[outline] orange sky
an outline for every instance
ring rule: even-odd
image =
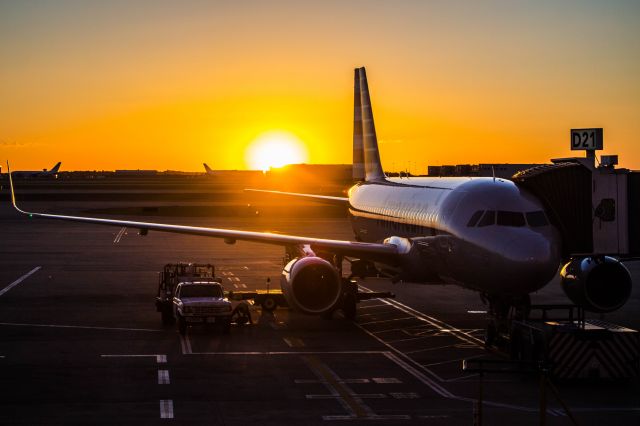
[[[569,156],[569,129],[573,127],[604,127],[605,153],[620,154],[621,165],[640,170],[640,82],[640,25],[640,3],[631,1],[496,2],[362,1],[285,2],[257,1],[212,2],[112,1],[53,1],[31,2],[0,1],[0,160],[10,159],[14,169],[42,169],[62,160],[62,170],[115,169],[201,170],[202,161],[216,168],[246,168],[248,146],[266,132],[292,133],[304,142],[311,163],[350,163],[354,66],[366,65],[384,169],[426,170],[426,165],[489,162],[544,162],[553,157]]]

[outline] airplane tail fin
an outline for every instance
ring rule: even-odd
[[[373,181],[385,179],[380,158],[367,81],[365,67],[355,68],[354,95],[354,121],[353,144],[353,178],[357,180]]]
[[[203,165],[207,174],[212,174],[215,172],[205,163],[203,163]]]
[[[48,172],[53,174],[57,173],[61,165],[61,162],[59,162]]]

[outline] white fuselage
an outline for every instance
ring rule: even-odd
[[[416,281],[433,281],[434,277],[444,282],[456,284],[490,294],[523,295],[541,288],[556,274],[560,264],[560,243],[557,230],[549,224],[540,201],[508,180],[488,178],[397,178],[379,182],[362,182],[349,190],[349,202],[353,228],[358,240],[368,242],[380,242],[390,237],[408,238],[413,251],[398,269],[404,271],[401,279]]]

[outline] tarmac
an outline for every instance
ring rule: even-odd
[[[183,338],[174,327],[163,327],[154,305],[159,272],[164,264],[182,261],[213,263],[228,290],[264,289],[267,277],[277,287],[282,266],[283,248],[242,242],[227,246],[222,240],[150,232],[147,236],[137,236],[137,230],[30,219],[14,212],[5,200],[0,206],[0,424],[222,424],[226,425],[337,424],[473,424],[478,418],[479,374],[462,370],[463,359],[503,359],[500,355],[488,352],[482,345],[487,309],[476,293],[458,287],[391,282],[377,277],[359,281],[362,291],[395,291],[397,298],[389,300],[375,299],[359,303],[356,321],[305,316],[279,308],[271,315],[252,306],[253,325],[233,326],[230,335],[193,326]],[[483,378],[482,424],[541,424],[541,414],[549,425],[572,424],[563,403],[580,425],[636,425],[640,423],[640,386],[639,382],[555,382],[560,399],[547,389],[545,411],[540,411],[541,386],[536,375],[486,373]],[[149,217],[149,221],[288,233],[329,238],[352,239],[348,219],[339,215],[283,217],[271,215],[169,215]],[[640,262],[627,263],[635,281],[632,299],[620,310],[602,319],[640,330]],[[32,199],[21,206],[34,210],[82,214],[104,208],[106,203],[76,196],[73,200],[36,201]],[[568,303],[556,281],[532,296],[534,303]],[[131,198],[123,201],[111,200],[109,207],[130,213],[142,204]],[[122,217],[115,211],[106,217]]]

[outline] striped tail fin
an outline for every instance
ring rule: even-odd
[[[353,175],[354,179],[367,181],[384,180],[385,178],[380,159],[367,81],[365,67],[355,69],[354,96],[354,121],[353,144]]]

